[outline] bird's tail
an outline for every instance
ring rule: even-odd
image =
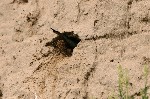
[[[52,31],[58,35],[61,35],[61,33],[57,31],[52,28],[50,29],[54,30]]]

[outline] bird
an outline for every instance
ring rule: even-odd
[[[60,33],[60,32],[55,30],[52,28],[50,29],[52,29],[54,33],[63,38],[63,40],[72,48],[70,49],[74,49],[77,45],[78,43],[66,35],[64,31],[64,33]]]

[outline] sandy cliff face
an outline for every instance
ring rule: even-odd
[[[107,97],[113,93],[118,93],[118,78],[117,69],[118,65],[121,65],[129,70],[130,82],[130,94],[138,98],[136,95],[144,85],[143,75],[142,71],[144,64],[149,65],[150,63],[150,1],[148,0],[0,0],[0,63],[0,98],[5,99],[91,99],[92,97],[95,99],[107,99]],[[46,46],[47,43],[52,41],[57,35],[49,28],[53,28],[61,32],[68,31],[66,32],[74,31],[74,33],[78,35],[81,40],[73,52],[71,56],[67,57],[54,51],[54,47]]]

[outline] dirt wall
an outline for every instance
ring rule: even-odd
[[[140,99],[136,94],[144,87],[144,79],[142,71],[145,64],[149,66],[150,62],[150,1],[148,0],[0,0],[0,63],[0,98],[5,99],[93,99],[106,99],[113,93],[118,93],[118,66],[120,65],[129,70],[130,84],[130,95],[135,95],[135,98]],[[73,32],[78,35],[81,40],[73,50],[72,55],[68,57],[54,51],[54,47],[46,46],[46,43],[51,42],[57,35],[53,33],[52,28],[61,32]],[[150,82],[148,78],[148,85]],[[148,90],[148,96],[150,93]]]

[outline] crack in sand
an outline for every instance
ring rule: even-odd
[[[65,99],[66,99],[66,98],[70,92],[71,90],[70,88],[66,93],[65,97],[63,98]]]
[[[85,96],[84,94],[83,99],[88,99],[88,91],[87,93],[88,83],[89,79],[94,72],[96,68],[96,67],[98,64],[97,59],[98,61],[98,57],[97,54],[98,56],[97,52],[98,53],[97,49],[97,45],[95,41],[95,46],[96,44],[95,48],[96,46],[95,51],[95,56],[93,64],[91,68],[90,67],[88,71],[84,76],[84,81],[83,82],[85,90]]]
[[[113,33],[107,34],[100,36],[98,36],[98,35],[87,38],[84,39],[87,40],[92,40],[96,41],[94,40],[105,39],[124,39],[134,35],[139,34],[137,31],[132,31],[134,32],[124,32],[119,34],[115,34]]]

